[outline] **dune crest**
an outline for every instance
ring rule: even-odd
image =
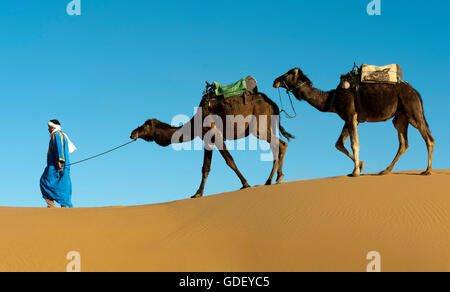
[[[68,263],[66,256],[71,250],[81,253],[81,271],[365,271],[369,261],[365,258],[369,252],[376,251],[381,254],[381,271],[450,271],[450,170],[435,170],[432,177],[417,176],[417,172],[395,173],[389,176],[366,175],[359,178],[337,177],[255,188],[197,199],[146,206],[57,210],[34,208],[0,208],[0,229],[2,233],[0,244],[0,271],[65,271]]]

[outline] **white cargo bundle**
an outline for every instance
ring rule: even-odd
[[[361,67],[361,83],[398,83],[402,81],[403,77],[402,71],[401,67],[397,64],[393,64],[385,66],[378,66],[363,64]]]

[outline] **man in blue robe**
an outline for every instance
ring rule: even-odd
[[[57,120],[53,120],[48,123],[48,128],[50,135],[50,139],[49,148],[47,156],[47,166],[45,169],[40,181],[40,188],[43,196],[49,208],[55,208],[55,200],[63,208],[74,208],[71,201],[72,191],[72,186],[70,176],[70,161],[69,154],[76,150],[76,148],[67,136],[61,130],[61,123]]]

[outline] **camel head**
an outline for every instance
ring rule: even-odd
[[[204,82],[206,82],[206,86],[204,91],[203,94],[202,100],[206,100],[211,98],[215,96],[215,88],[214,84],[215,83],[211,84],[207,81]]]
[[[275,88],[284,88],[289,91],[291,91],[298,88],[299,86],[306,85],[312,86],[312,83],[308,77],[303,73],[301,69],[297,68],[294,68],[289,71],[275,80],[273,86]]]
[[[130,138],[134,140],[141,139],[142,139],[148,142],[152,142],[155,140],[154,136],[156,127],[159,122],[159,121],[155,119],[151,119],[146,121],[143,125],[135,129],[132,133]]]

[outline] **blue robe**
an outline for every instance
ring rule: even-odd
[[[72,186],[70,176],[70,168],[69,149],[66,137],[60,130],[51,136],[47,158],[47,166],[45,169],[40,181],[40,186],[43,198],[53,200],[60,204],[63,207],[68,207],[72,208],[73,206],[71,202],[72,190]],[[64,165],[64,170],[60,172],[57,165],[58,161]]]

